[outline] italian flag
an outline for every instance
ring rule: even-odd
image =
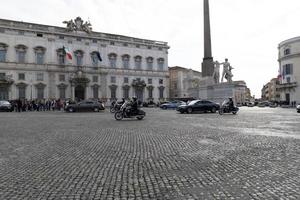
[[[65,53],[68,59],[72,60],[72,55],[69,49],[68,48],[63,46],[63,50]]]

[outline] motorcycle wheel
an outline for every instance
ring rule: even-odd
[[[145,116],[141,116],[137,117],[138,120],[142,120],[144,117]]]
[[[116,112],[114,116],[117,121],[118,119],[118,121],[123,119],[123,113],[121,112]]]
[[[223,115],[224,111],[223,113],[223,109],[220,109],[219,112],[220,115]]]
[[[115,108],[113,107],[111,107],[110,110],[111,113],[115,113]]]

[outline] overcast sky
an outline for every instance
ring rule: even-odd
[[[61,21],[73,19],[79,16],[84,20],[90,20],[94,31],[110,33],[168,42],[170,47],[169,54],[169,66],[180,66],[197,70],[201,70],[201,64],[203,57],[203,0],[197,0],[10,0],[6,1],[2,0],[0,18],[59,26],[65,26]],[[222,61],[227,57],[233,68],[234,80],[245,80],[252,93],[259,97],[262,86],[278,74],[277,49],[279,42],[294,37],[300,36],[300,0],[210,0],[210,6],[213,56],[215,60]]]

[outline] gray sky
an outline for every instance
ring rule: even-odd
[[[203,0],[197,0],[25,0],[2,0],[0,18],[59,26],[64,26],[61,21],[73,19],[80,15],[84,21],[89,19],[94,31],[110,33],[168,42],[171,47],[169,54],[169,66],[180,66],[197,70],[201,70],[201,64],[203,56]],[[278,74],[277,47],[281,41],[300,35],[299,21],[300,17],[300,0],[210,0],[212,43],[214,60],[223,61],[226,57],[234,68],[234,80],[245,80],[253,93],[257,98],[261,95],[260,91],[263,85]]]

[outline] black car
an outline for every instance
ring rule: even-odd
[[[13,111],[13,107],[10,102],[6,101],[0,101],[0,111],[12,112]]]
[[[85,100],[74,104],[70,104],[66,105],[65,110],[65,111],[70,112],[74,112],[89,111],[100,112],[98,111],[103,110],[105,109],[104,104],[98,101],[90,100]]]
[[[214,113],[218,110],[220,109],[220,105],[210,101],[206,100],[193,100],[195,101],[191,101],[188,105],[183,105],[179,106],[176,110],[180,112],[181,113],[186,113],[190,114],[194,112],[209,112],[207,111]]]

